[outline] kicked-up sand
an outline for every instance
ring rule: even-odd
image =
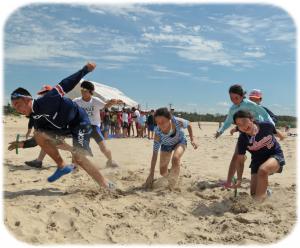
[[[218,186],[219,179],[226,179],[228,166],[237,140],[237,134],[231,137],[228,131],[216,140],[213,136],[218,127],[218,123],[201,123],[202,129],[199,129],[197,123],[193,123],[193,131],[200,148],[194,150],[190,143],[183,157],[178,185],[172,192],[167,187],[167,182],[159,174],[159,164],[157,164],[153,190],[146,191],[141,187],[147,178],[150,167],[153,141],[145,138],[112,139],[105,141],[112,152],[114,160],[120,164],[120,168],[105,168],[106,160],[95,142],[91,139],[91,145],[94,155],[92,159],[103,175],[116,183],[119,189],[115,192],[109,192],[100,188],[82,169],[66,176],[53,183],[48,183],[46,178],[53,173],[56,167],[54,163],[49,157],[45,158],[42,169],[33,169],[24,165],[24,161],[35,159],[40,151],[39,147],[19,150],[19,154],[7,150],[8,143],[15,140],[17,133],[24,135],[27,129],[27,119],[23,117],[13,117],[7,116],[3,118],[4,132],[3,184],[4,194],[4,223],[11,234],[18,240],[33,244],[267,244],[276,242],[287,237],[292,231],[296,223],[296,137],[287,137],[284,141],[280,141],[286,160],[286,164],[282,173],[269,176],[269,185],[273,192],[272,196],[261,204],[254,202],[249,194],[250,179],[249,154],[245,166],[243,183],[236,198],[232,189],[224,189]],[[68,161],[72,160],[70,154],[63,151],[63,157]]]

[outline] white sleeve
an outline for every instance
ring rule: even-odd
[[[104,108],[105,106],[105,102],[104,102],[100,99],[98,97],[94,97],[95,104],[99,109],[99,110]]]

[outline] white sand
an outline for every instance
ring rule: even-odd
[[[238,198],[233,197],[233,190],[224,190],[213,185],[217,180],[226,178],[228,166],[237,140],[237,135],[231,137],[227,132],[217,140],[212,137],[218,127],[218,123],[202,123],[202,131],[195,122],[193,126],[195,135],[200,146],[196,152],[190,144],[183,158],[179,183],[181,191],[170,191],[164,187],[165,183],[159,175],[159,165],[157,164],[155,177],[158,178],[152,191],[144,191],[138,188],[145,182],[149,171],[152,148],[152,140],[131,138],[107,140],[107,145],[112,151],[114,159],[122,166],[117,169],[105,168],[105,160],[94,141],[90,142],[95,155],[93,160],[104,175],[117,183],[124,193],[110,193],[101,189],[97,185],[83,170],[66,176],[51,184],[45,180],[55,169],[55,163],[48,157],[44,160],[44,169],[33,169],[24,165],[24,161],[32,160],[37,157],[40,148],[20,149],[19,154],[5,150],[4,155],[4,203],[5,225],[17,239],[34,244],[65,243],[84,244],[88,243],[99,244],[132,244],[136,243],[151,244],[243,244],[272,243],[284,238],[290,233],[296,223],[296,138],[290,137],[280,143],[283,149],[287,163],[282,174],[277,174],[270,177],[269,184],[273,191],[272,197],[262,204],[256,204],[249,195],[250,170],[248,166],[250,159],[249,154],[245,167],[243,188],[239,190]],[[6,148],[9,141],[14,141],[17,133],[26,134],[27,118],[4,117],[4,147]],[[70,154],[63,152],[65,160],[70,160]]]

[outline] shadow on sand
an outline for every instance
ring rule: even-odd
[[[4,191],[4,198],[7,199],[12,199],[16,198],[20,196],[26,196],[30,195],[37,196],[60,196],[72,194],[77,192],[68,192],[62,191],[56,188],[45,188],[43,189],[37,189],[23,190],[14,192],[8,191]]]

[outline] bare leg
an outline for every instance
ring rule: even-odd
[[[186,145],[178,144],[180,145],[177,145],[174,151],[172,159],[172,165],[169,177],[169,184],[170,188],[173,188],[176,184],[179,176],[180,170],[180,162],[181,158],[185,151],[186,147]]]
[[[134,123],[133,121],[131,125],[133,137],[135,136],[134,131]]]
[[[253,196],[254,198],[255,194],[257,185],[257,174],[253,174],[252,173],[251,178],[250,192],[251,196]]]
[[[227,182],[229,185],[232,181],[232,179],[236,172],[236,168],[238,161],[238,154],[237,145],[234,152],[234,153],[230,162],[229,169],[228,168]],[[245,154],[245,158],[243,163],[245,162],[247,158]]]
[[[37,159],[37,161],[41,161],[41,163],[44,159],[46,155],[46,154],[43,149],[41,149],[39,155]]]
[[[104,131],[104,138],[107,139],[108,139],[108,131]]]
[[[268,160],[261,165],[258,171],[257,176],[257,183],[255,195],[255,199],[259,201],[263,201],[266,197],[266,192],[268,184],[268,176],[273,173],[275,173],[279,170],[280,166],[278,162],[275,158],[269,158]]]
[[[55,140],[43,132],[35,131],[34,136],[35,139],[37,143],[42,149],[48,155],[55,161],[57,165],[60,169],[64,167],[66,164],[65,162],[59,153],[58,149],[56,147]]]
[[[99,142],[98,145],[100,149],[100,150],[105,156],[109,161],[112,161],[112,157],[111,152],[106,146],[104,139],[103,141]]]
[[[168,176],[168,165],[170,161],[172,153],[173,152],[160,152],[160,174],[164,177]]]
[[[80,152],[74,152],[73,154],[75,162],[81,166],[99,185],[106,188],[108,187],[107,184],[106,180],[89,159],[87,159],[85,155],[84,155]]]

